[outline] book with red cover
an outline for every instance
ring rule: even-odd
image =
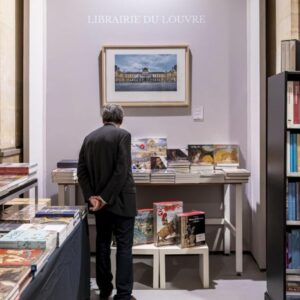
[[[36,172],[37,163],[1,163],[0,166],[0,175],[28,175],[33,173]]]
[[[30,266],[36,264],[44,253],[44,251],[40,249],[0,249],[0,267],[17,266]]]
[[[176,244],[178,240],[177,227],[177,214],[183,212],[183,201],[169,201],[167,202],[159,202],[153,203],[153,207],[154,211],[153,210],[154,220],[154,244],[157,246],[161,246],[165,245]]]

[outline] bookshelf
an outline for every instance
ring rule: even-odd
[[[290,172],[290,150],[287,144],[291,133],[300,134],[300,125],[288,125],[288,119],[290,116],[290,112],[288,88],[288,82],[295,82],[300,81],[300,72],[283,72],[268,78],[268,85],[267,120],[267,291],[264,299],[277,300],[295,299],[295,293],[286,292],[286,281],[299,281],[300,270],[286,270],[287,255],[286,250],[287,240],[286,233],[292,229],[300,229],[300,220],[288,220],[287,215],[287,189],[290,183],[295,183],[300,182],[300,172],[296,171]],[[296,293],[299,297],[300,299],[300,293]]]

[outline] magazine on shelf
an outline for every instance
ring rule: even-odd
[[[182,248],[186,248],[191,247],[198,246],[205,243],[205,212],[199,211],[192,211],[190,212],[181,213],[177,214],[178,220],[178,231],[179,243]]]
[[[157,202],[153,203],[154,225],[154,244],[157,246],[176,244],[178,240],[177,223],[177,214],[183,212],[183,201],[169,201],[167,202]]]

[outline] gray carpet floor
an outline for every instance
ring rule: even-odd
[[[203,289],[200,280],[197,267],[198,265],[198,257],[193,255],[185,256],[168,256],[166,262],[166,289],[162,290],[152,288],[152,261],[150,257],[144,256],[145,257],[138,256],[134,258],[134,278],[135,278],[133,295],[139,300],[152,300],[156,299],[163,300],[191,300],[195,299],[202,300],[263,300],[266,289],[266,273],[260,271],[257,266],[251,255],[244,254],[244,271],[241,276],[237,276],[235,272],[235,255],[225,256],[221,254],[210,254],[210,289]],[[91,286],[91,300],[99,299],[99,293],[95,281],[95,257],[91,258],[91,275],[92,279]]]

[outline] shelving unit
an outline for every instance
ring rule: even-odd
[[[265,299],[276,300],[283,300],[287,299],[287,295],[295,295],[295,293],[286,293],[286,280],[291,280],[293,275],[288,275],[292,273],[300,275],[300,270],[286,270],[286,232],[291,228],[295,227],[300,229],[300,221],[291,221],[287,220],[286,212],[287,182],[300,182],[300,173],[296,172],[287,172],[287,160],[288,156],[287,147],[287,142],[288,132],[296,133],[300,133],[300,128],[287,128],[287,112],[288,91],[287,86],[289,81],[300,81],[300,72],[284,72],[269,78],[268,83],[267,124],[267,291],[265,295]],[[300,293],[296,293],[300,297]]]

